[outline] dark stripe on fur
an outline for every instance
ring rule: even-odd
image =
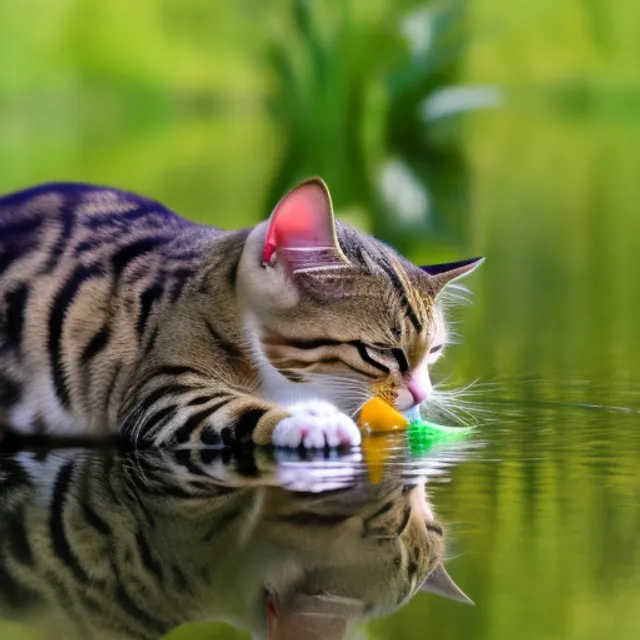
[[[162,566],[154,559],[146,538],[141,530],[138,530],[136,534],[136,540],[140,558],[145,568],[157,578],[161,584],[163,580],[163,573]]]
[[[11,556],[23,565],[32,565],[32,554],[24,522],[24,508],[20,508],[19,510],[13,513],[9,514],[7,523],[8,533],[8,540],[11,551]]]
[[[299,526],[331,527],[344,522],[349,519],[352,515],[332,514],[323,514],[311,512],[300,511],[291,514],[273,517],[267,517],[268,520],[278,522]]]
[[[107,536],[111,535],[111,528],[92,508],[85,504],[82,504],[83,515],[88,524],[90,525],[100,533]]]
[[[265,344],[276,346],[287,345],[302,350],[310,350],[322,347],[342,346],[350,343],[332,339],[321,339],[323,338],[305,340],[301,339],[290,339],[279,336],[280,341],[276,341],[264,340]]]
[[[29,235],[36,231],[43,224],[44,220],[42,216],[33,216],[35,217],[10,221],[4,224],[0,224],[0,236],[3,240],[7,240],[12,236],[14,236],[13,241],[17,235]],[[2,218],[0,218],[0,223],[2,222]],[[0,201],[0,207],[2,204]]]
[[[128,245],[123,246],[111,257],[111,262],[117,277],[119,277],[129,264],[141,256],[151,252],[159,246],[166,243],[169,239],[165,238],[152,237],[154,238],[145,238]]]
[[[365,522],[371,521],[370,520],[385,514],[391,509],[393,505],[393,501],[388,501],[381,506],[374,514],[368,517]]]
[[[225,398],[211,407],[208,407],[190,416],[184,424],[174,433],[174,441],[177,443],[183,443],[187,442],[194,431],[201,425],[203,421],[229,402],[229,398]]]
[[[156,433],[168,422],[174,418],[178,411],[178,405],[172,404],[163,408],[147,417],[143,418],[143,422],[139,428],[138,435],[136,440],[140,442],[149,442]],[[121,432],[122,437],[129,440],[133,440],[134,433],[133,432],[140,414],[137,413],[123,425]]]
[[[147,356],[151,353],[155,345],[159,331],[159,327],[155,326],[152,330],[147,342],[144,347],[144,355]]]
[[[9,408],[19,402],[21,395],[21,389],[19,385],[12,380],[0,373],[0,407]]]
[[[220,446],[223,444],[221,435],[212,427],[209,424],[202,429],[200,436],[200,440],[202,444],[209,446]]]
[[[83,365],[87,364],[107,347],[109,340],[110,332],[108,327],[103,327],[92,338],[83,351],[81,357],[81,361]]]
[[[235,260],[231,266],[228,272],[227,277],[227,281],[231,290],[235,290],[239,265],[239,260]]]
[[[400,536],[404,531],[409,521],[411,514],[411,506],[406,506],[403,513],[403,518],[400,525],[397,530],[396,535]]]
[[[65,380],[65,374],[62,361],[62,336],[64,320],[67,311],[81,287],[86,282],[102,274],[102,269],[96,265],[87,267],[79,265],[67,280],[65,284],[54,299],[49,318],[49,329],[48,346],[50,355],[54,387],[59,400],[64,407],[68,408],[70,404],[69,392]]]
[[[24,258],[28,251],[34,248],[34,244],[29,241],[25,241],[18,243],[14,242],[10,246],[6,245],[0,245],[0,276],[16,259]]]
[[[49,529],[53,550],[56,555],[70,570],[77,580],[84,584],[89,581],[88,575],[80,565],[71,547],[65,530],[63,514],[74,467],[74,462],[69,462],[62,467],[58,474],[53,491],[49,524]]]
[[[169,396],[176,396],[184,392],[192,391],[193,387],[187,385],[176,383],[171,383],[164,385],[157,388],[140,400],[140,410],[143,411],[149,410],[155,403],[164,397]]]
[[[195,462],[192,458],[193,452],[191,449],[180,449],[172,451],[174,463],[178,464],[188,470],[188,471],[192,476],[199,477],[202,475],[202,470]],[[190,478],[188,485],[189,491],[185,491],[184,494],[191,497],[195,497],[195,494],[190,491],[194,486],[194,482]],[[210,493],[208,497],[212,497]]]
[[[156,282],[146,288],[140,296],[140,310],[137,323],[137,330],[138,336],[142,336],[146,327],[147,321],[152,311],[153,304],[162,297],[164,290],[161,283]]]
[[[258,422],[265,414],[268,410],[261,408],[256,408],[245,411],[238,419],[235,426],[235,434],[238,441],[242,443],[249,442]]]
[[[392,353],[398,363],[400,373],[404,375],[408,372],[410,368],[406,355],[402,349],[398,348],[393,348]]]
[[[388,375],[390,374],[390,370],[388,367],[377,361],[369,355],[366,345],[358,341],[354,341],[352,344],[357,348],[359,356],[364,362]]]
[[[6,317],[6,322],[2,328],[6,335],[9,342],[15,346],[20,346],[23,328],[25,321],[25,313],[29,292],[28,288],[24,283],[15,290],[5,293]]]
[[[110,405],[111,398],[115,389],[122,367],[122,363],[117,362],[111,374],[109,382],[107,386],[107,391],[105,395],[104,408],[104,412],[106,416]]]
[[[2,475],[0,475],[0,499],[6,498],[10,493],[20,489],[30,488],[32,485],[30,477],[21,464],[12,459],[7,457],[3,457],[2,464]]]
[[[343,359],[338,357],[332,358],[325,358],[317,361],[313,363],[304,363],[310,365],[305,368],[309,368],[320,362],[327,364],[338,363],[342,364],[359,375],[372,379],[376,379],[377,376],[352,365]],[[300,368],[305,369],[304,365],[301,365]]]
[[[62,224],[62,231],[58,237],[46,263],[40,271],[41,274],[49,274],[58,264],[69,244],[75,225],[75,211],[76,203],[75,198],[71,199],[67,197],[64,203],[58,212],[58,218]]]
[[[137,397],[142,389],[156,378],[164,376],[169,376],[175,378],[182,375],[191,374],[206,378],[205,374],[198,370],[188,366],[180,365],[162,365],[148,372],[137,384],[135,388],[131,390],[129,397]]]
[[[102,227],[115,225],[122,226],[124,222],[131,223],[143,217],[156,209],[152,206],[146,204],[128,211],[117,213],[110,211],[93,215],[83,220],[84,225],[89,228],[96,230]]]
[[[195,397],[189,400],[184,406],[187,407],[198,406],[206,403],[214,399],[227,395],[227,392],[210,392],[207,394]]]
[[[402,306],[406,314],[413,326],[418,333],[421,333],[423,328],[417,316],[408,299],[406,290],[400,279],[390,264],[385,260],[381,260],[376,262],[385,272],[390,279],[394,287],[399,293]]]
[[[174,270],[171,274],[173,281],[169,294],[169,298],[172,304],[176,302],[181,295],[184,288],[189,280],[195,275],[195,271],[192,269],[183,267]]]
[[[188,374],[192,374],[200,376],[204,376],[203,372],[188,366],[182,365],[164,365],[154,369],[147,378],[147,382],[156,377],[167,375],[172,376],[176,376]]]
[[[118,579],[118,585],[115,592],[116,600],[125,613],[134,619],[146,629],[153,630],[156,634],[164,635],[169,631],[170,625],[165,624],[157,620],[148,613],[142,609],[136,604],[123,585],[120,579]]]
[[[319,338],[307,340],[284,339],[284,344],[302,350],[311,350],[322,347],[338,347],[348,345],[354,346],[358,351],[359,355],[363,361],[388,375],[390,372],[389,368],[373,359],[366,350],[370,347],[361,341],[357,340],[347,341],[342,341],[331,339],[325,339]],[[355,369],[359,373],[371,377],[371,375]],[[353,369],[349,364],[340,359],[345,364]],[[278,343],[272,343],[265,341],[266,344],[280,344]],[[327,362],[330,360],[322,360]]]

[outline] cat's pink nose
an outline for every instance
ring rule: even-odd
[[[418,383],[412,380],[410,380],[408,385],[408,389],[413,399],[414,405],[418,405],[425,401],[428,397],[428,393],[426,389]]]
[[[424,402],[429,398],[432,388],[427,369],[424,366],[424,370],[416,370],[411,373],[405,383],[398,391],[395,405],[398,410],[402,411],[406,411]]]
[[[420,404],[428,399],[432,390],[432,387],[427,366],[426,364],[419,367],[410,373],[407,384],[407,388],[413,399],[414,405]]]

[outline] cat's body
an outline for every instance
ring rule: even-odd
[[[126,639],[153,640],[186,621],[223,620],[252,631],[256,638],[265,638],[269,619],[269,639],[342,638],[349,619],[388,613],[410,600],[426,582],[426,588],[457,599],[465,599],[449,579],[439,589],[432,577],[442,570],[444,540],[441,525],[435,521],[421,485],[406,484],[400,477],[387,477],[379,486],[357,481],[329,493],[289,492],[271,483],[269,463],[247,459],[236,464],[247,469],[247,474],[234,472],[232,464],[223,464],[215,452],[168,451],[121,454],[107,451],[88,453],[68,450],[41,455],[25,452],[0,457],[0,620],[13,619],[29,622],[47,630],[47,638]],[[321,630],[302,632],[299,627],[315,621],[304,614],[320,613]]]
[[[444,342],[444,326],[434,297],[447,282],[470,271],[477,262],[470,261],[425,274],[379,242],[333,220],[328,192],[320,180],[305,182],[281,201],[269,222],[251,229],[226,232],[189,222],[154,202],[119,190],[72,184],[47,185],[0,198],[0,423],[21,434],[60,436],[102,436],[119,433],[129,439],[156,445],[257,443],[307,447],[359,443],[360,434],[351,417],[363,401],[377,393],[410,404],[424,400],[430,387],[427,368]]]

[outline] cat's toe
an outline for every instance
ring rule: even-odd
[[[292,416],[283,420],[276,426],[272,439],[274,445],[278,447],[295,448],[300,445],[304,436],[303,430],[292,420],[293,416]]]
[[[347,416],[343,414],[340,414],[341,419],[338,423],[337,428],[337,435],[338,443],[353,446],[357,446],[361,444],[361,438],[362,440],[361,432],[357,425]]]

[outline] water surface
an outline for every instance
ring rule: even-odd
[[[432,509],[448,529],[448,571],[477,605],[473,608],[420,593],[398,611],[372,619],[353,633],[374,640],[403,638],[599,640],[604,636],[628,640],[640,637],[640,353],[638,275],[640,269],[637,162],[640,128],[632,120],[568,119],[514,110],[472,123],[464,146],[472,168],[469,209],[465,211],[465,233],[447,243],[432,242],[428,233],[407,235],[407,254],[417,262],[425,263],[483,254],[489,259],[467,282],[474,293],[473,305],[452,312],[463,343],[450,348],[434,376],[456,387],[478,379],[473,398],[480,426],[463,447],[425,452],[416,459],[395,439],[384,468],[409,483],[425,477]],[[264,216],[263,195],[275,163],[273,130],[256,113],[223,114],[212,123],[190,122],[132,136],[127,132],[105,139],[35,136],[17,150],[5,145],[0,157],[3,191],[47,179],[81,179],[127,187],[159,199],[189,217],[230,228],[253,223]],[[349,509],[365,508],[376,490],[366,458],[354,455],[331,461],[262,460],[255,482],[265,473],[273,487],[331,496],[338,489],[347,491]],[[131,459],[75,450],[55,453],[6,453],[0,461],[0,505],[6,508],[14,498],[8,488],[26,464],[34,493],[45,494],[63,463],[97,460],[124,469]],[[23,622],[0,621],[0,638],[51,637],[52,622],[35,607]],[[171,632],[174,638],[247,638],[232,627],[206,621]],[[186,541],[175,548],[173,584],[192,576]],[[13,528],[0,540],[3,556],[37,525],[26,521],[24,530]],[[217,481],[204,481],[203,492],[219,486],[235,464],[216,459]],[[173,494],[175,475],[157,485],[159,502],[181,499]],[[76,490],[91,492],[95,487],[88,475]],[[142,608],[145,590],[140,587],[132,604]],[[143,560],[139,550],[131,549],[131,564]],[[240,474],[251,479],[252,466]],[[51,527],[46,519],[36,526]]]

